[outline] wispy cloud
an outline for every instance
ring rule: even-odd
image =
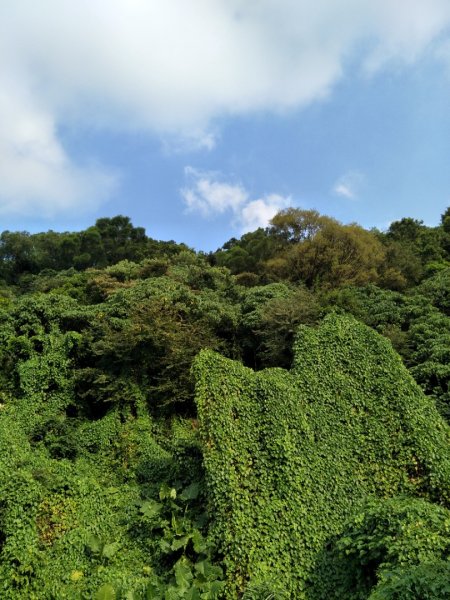
[[[218,131],[211,128],[207,130],[195,130],[188,134],[180,135],[176,133],[174,134],[164,133],[161,138],[163,154],[167,156],[171,156],[179,154],[186,154],[196,152],[210,152],[217,146],[220,135]]]
[[[267,226],[271,218],[280,210],[287,207],[291,203],[291,198],[276,194],[265,195],[260,198],[252,199],[249,193],[241,183],[230,183],[223,180],[219,173],[198,170],[191,167],[185,167],[185,174],[188,184],[180,191],[188,212],[200,214],[201,216],[210,218],[227,213],[229,214],[232,224],[243,233]]]
[[[347,199],[354,200],[358,198],[365,179],[364,175],[360,172],[356,171],[350,171],[337,180],[332,189],[333,194]]]

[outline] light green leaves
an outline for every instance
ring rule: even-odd
[[[91,554],[99,557],[100,558],[111,559],[118,551],[120,547],[120,543],[116,542],[106,543],[101,540],[99,536],[93,534],[89,534],[86,544],[86,547]]]
[[[100,587],[95,596],[95,600],[116,600],[117,597],[114,588],[109,584],[105,584]]]
[[[163,505],[153,500],[148,500],[143,502],[140,508],[140,512],[149,519],[152,519],[158,516],[163,508]]]

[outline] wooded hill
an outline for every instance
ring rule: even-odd
[[[153,240],[124,216],[100,219],[86,231],[66,233],[3,232],[0,237],[0,402],[0,597],[7,599],[247,599],[292,598],[302,600],[450,599],[450,315],[450,208],[435,228],[408,217],[392,224],[386,233],[343,224],[315,212],[291,209],[279,213],[268,227],[231,240],[213,254],[198,253],[181,244]]]

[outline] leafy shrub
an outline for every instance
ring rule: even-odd
[[[329,315],[318,329],[302,327],[296,340],[294,365],[291,373],[276,368],[256,373],[207,350],[201,353],[194,365],[197,387],[197,401],[210,501],[214,511],[213,536],[224,557],[227,575],[227,598],[235,598],[244,591],[249,579],[263,579],[276,576],[281,588],[292,598],[304,598],[318,555],[333,537],[341,532],[347,519],[368,496],[388,497],[405,494],[445,503],[450,502],[450,462],[448,454],[449,429],[438,414],[432,401],[426,398],[407,372],[388,341],[352,318]]]
[[[413,595],[410,584],[418,575],[429,569],[431,573],[440,569],[439,565],[450,558],[450,511],[440,506],[418,499],[404,497],[366,502],[347,522],[342,533],[329,548],[320,554],[313,578],[313,598],[320,598],[356,600],[360,598],[427,598],[427,595]],[[423,590],[428,589],[432,579],[427,575]],[[434,581],[437,590],[440,584],[438,576]],[[404,595],[409,588],[410,596]]]
[[[409,567],[396,569],[385,574],[382,581],[369,596],[368,600],[445,600],[450,598],[450,562],[447,560],[430,564],[426,563]]]

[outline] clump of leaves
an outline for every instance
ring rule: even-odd
[[[380,599],[447,598],[447,594],[433,595],[432,591],[443,589],[444,580],[443,573],[447,573],[447,593],[450,589],[448,577],[450,565],[450,510],[423,500],[403,497],[381,500],[371,500],[363,504],[346,524],[342,533],[320,557],[313,580],[314,598],[359,600],[361,598]],[[436,573],[432,579],[430,573]],[[447,562],[447,569],[442,567]]]
[[[214,549],[205,534],[207,516],[203,509],[203,491],[201,482],[193,482],[179,492],[176,488],[165,484],[160,488],[158,500],[148,498],[140,506],[142,521],[158,538],[161,565],[165,571],[159,576],[155,575],[147,590],[147,597],[156,600],[200,599],[213,600],[221,595],[224,585],[222,568],[213,562]]]

